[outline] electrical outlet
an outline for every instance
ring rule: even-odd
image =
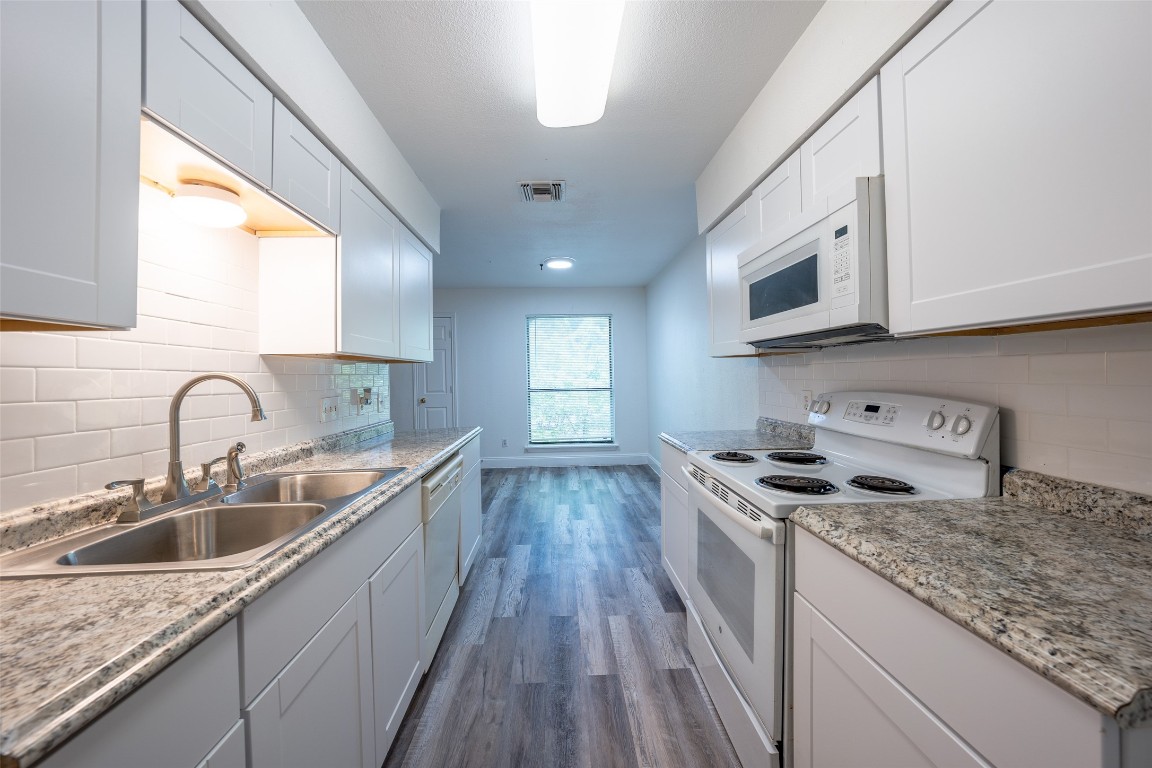
[[[803,411],[808,412],[811,407],[813,399],[813,390],[802,390],[801,394],[802,396],[802,402],[801,407]]]
[[[326,422],[338,419],[339,398],[334,396],[320,399],[320,422]]]
[[[386,405],[384,400],[381,394],[377,392],[376,399],[376,409],[377,413],[382,413],[386,412]]]
[[[502,439],[501,443],[501,447],[508,447],[508,440],[506,439]]]

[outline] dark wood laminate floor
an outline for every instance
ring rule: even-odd
[[[435,768],[544,766],[696,768],[740,766],[687,651],[684,608],[660,564],[659,483],[657,475],[644,466],[491,469],[483,471],[484,541],[482,554],[473,566],[436,657],[415,698],[385,765]]]

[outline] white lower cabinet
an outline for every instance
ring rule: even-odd
[[[674,587],[684,602],[688,600],[687,583],[690,573],[690,521],[691,510],[687,490],[680,484],[681,468],[687,464],[686,455],[668,445],[662,445],[661,476],[661,541],[662,563]]]
[[[231,768],[243,765],[242,731],[239,764],[225,755],[235,755],[235,751],[221,750],[222,742],[233,736],[239,717],[239,682],[237,621],[230,621],[39,763],[40,768],[124,768],[128,766],[198,766],[214,753],[219,755],[219,762],[211,757],[211,768]]]
[[[244,712],[249,734],[251,768],[279,768],[320,766],[362,768],[373,768],[376,764],[372,679],[372,636],[369,585],[364,585],[338,611]]]
[[[461,451],[464,461],[463,469],[464,477],[460,487],[461,499],[461,513],[458,580],[462,587],[479,553],[483,534],[482,512],[481,469],[479,454],[479,440],[478,436],[465,445]]]
[[[421,652],[423,548],[422,531],[417,528],[391,556],[369,582],[372,630],[372,676],[374,696],[375,765],[382,764],[397,733],[423,672]]]
[[[1068,768],[1127,768],[1148,764],[1151,729],[1121,730],[1114,719],[1103,714],[806,531],[793,526],[795,547],[795,582],[793,636],[793,761],[795,768],[830,768],[836,766],[978,766]]]
[[[247,764],[246,749],[246,732],[243,720],[239,720],[225,736],[196,768],[246,768]]]

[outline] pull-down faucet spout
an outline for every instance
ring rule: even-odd
[[[266,419],[257,393],[244,381],[229,374],[216,372],[203,374],[191,379],[179,388],[173,397],[170,407],[169,418],[169,461],[166,482],[161,496],[162,503],[190,496],[190,491],[185,480],[180,454],[180,435],[179,412],[183,401],[188,392],[196,385],[208,380],[217,379],[231,382],[241,389],[248,397],[252,406],[251,420],[255,422]]]

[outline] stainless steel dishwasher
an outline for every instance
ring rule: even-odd
[[[459,488],[462,476],[463,458],[457,455],[422,481],[422,505],[424,536],[424,640],[422,647],[422,660],[426,670],[439,644],[459,595],[458,572],[459,531],[461,512],[461,496]]]

